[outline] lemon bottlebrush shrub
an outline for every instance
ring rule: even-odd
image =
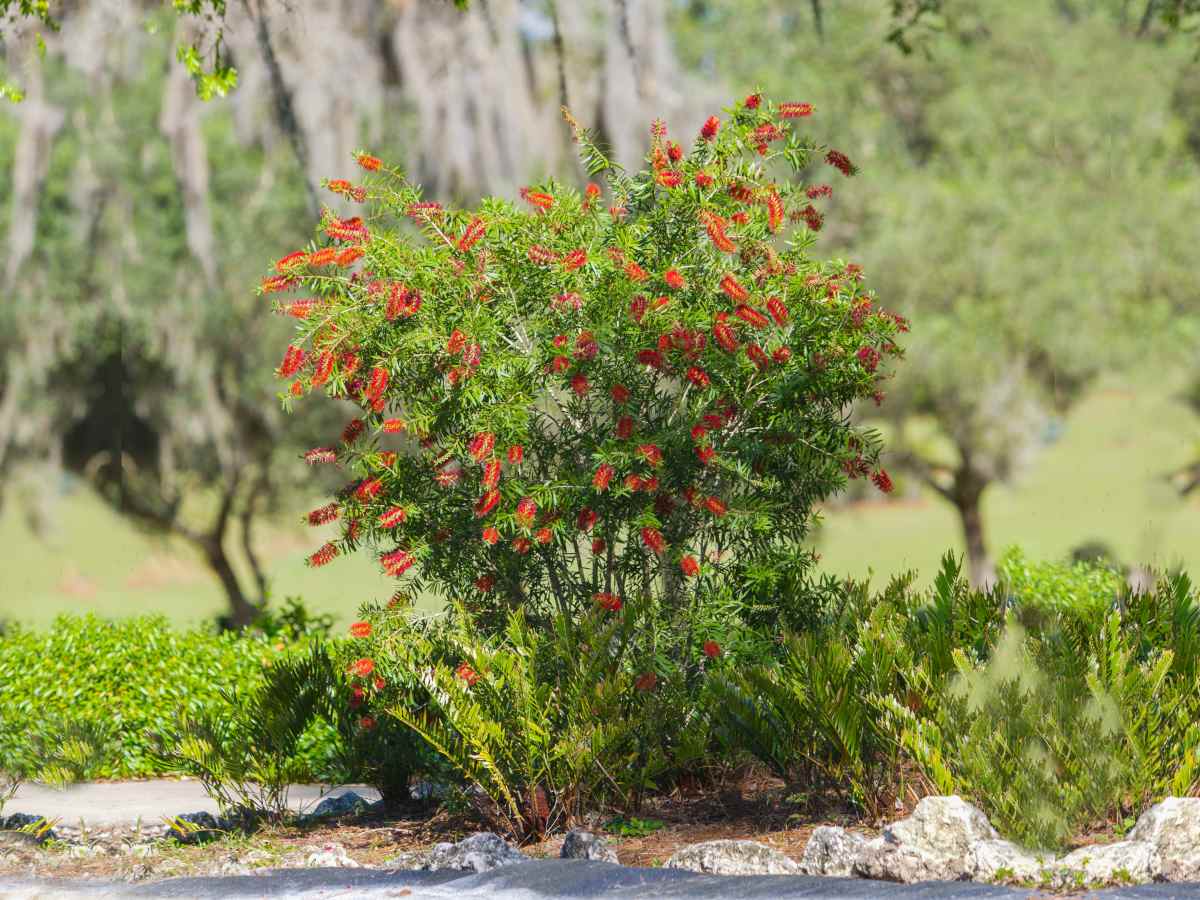
[[[891,481],[877,466],[878,441],[851,426],[847,411],[856,400],[878,394],[881,365],[904,321],[874,305],[857,266],[815,261],[808,254],[830,186],[802,183],[796,173],[853,174],[846,156],[820,148],[803,134],[808,104],[773,104],[755,94],[733,107],[727,119],[709,118],[687,152],[654,123],[647,170],[628,175],[567,115],[590,175],[605,175],[608,191],[589,183],[583,193],[551,181],[525,189],[517,201],[487,198],[474,210],[452,210],[424,200],[400,171],[362,154],[365,183],[330,182],[327,187],[365,205],[363,216],[344,220],[325,214],[316,246],[285,256],[263,286],[300,327],[279,368],[297,398],[315,389],[360,404],[362,411],[328,447],[311,450],[308,459],[343,466],[355,479],[310,521],[342,521],[341,535],[311,555],[314,566],[366,545],[378,553],[384,570],[487,614],[522,607],[532,619],[642,599],[676,612],[723,585],[733,567],[803,537],[815,504],[851,477],[870,476],[886,491]]]

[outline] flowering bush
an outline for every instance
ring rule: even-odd
[[[827,184],[804,185],[798,176],[821,162],[821,149],[794,128],[813,112],[808,104],[778,104],[752,94],[721,118],[710,117],[687,151],[654,122],[647,169],[630,175],[608,160],[586,131],[566,115],[590,174],[607,179],[607,192],[592,182],[581,192],[551,181],[523,189],[518,203],[488,197],[473,211],[450,210],[423,198],[398,170],[362,154],[365,183],[329,182],[328,188],[366,206],[362,217],[323,216],[318,244],[283,257],[262,287],[300,327],[278,370],[291,383],[286,402],[318,389],[362,406],[339,438],[308,453],[309,462],[341,465],[354,477],[332,502],[309,515],[313,524],[342,521],[341,535],[312,553],[313,566],[365,545],[374,549],[384,570],[502,622],[518,608],[534,623],[596,607],[612,613],[636,599],[676,620],[702,595],[724,586],[739,566],[803,539],[815,504],[851,477],[870,477],[884,491],[890,487],[874,437],[851,426],[847,412],[858,399],[880,395],[881,364],[906,322],[874,305],[857,266],[816,261],[807,254],[824,219],[816,204],[833,192]],[[689,652],[717,657],[720,635],[689,633]],[[823,160],[847,177],[856,171],[845,155],[829,149]]]

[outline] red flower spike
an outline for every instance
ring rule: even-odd
[[[587,378],[583,374],[579,373],[571,379],[571,386],[575,393],[581,397],[587,394],[590,389],[590,384]]]
[[[372,627],[370,622],[362,621],[351,623],[349,630],[350,635],[355,638],[367,638],[371,633]]]
[[[289,377],[295,374],[303,365],[307,357],[305,351],[293,345],[288,345],[283,359],[278,370],[280,377]]]
[[[823,184],[812,186],[806,189],[806,196],[810,199],[815,199],[823,197],[831,197],[833,192],[831,186]]]
[[[591,530],[595,525],[598,519],[597,513],[593,510],[589,508],[585,508],[579,511],[577,518],[577,525],[578,529],[586,532]]]
[[[702,464],[707,466],[715,456],[715,450],[710,446],[701,445],[696,447],[696,454]]]
[[[602,538],[597,538],[592,541],[591,550],[593,554],[597,555],[605,552],[607,547],[606,541]]]
[[[788,322],[790,314],[787,307],[780,298],[773,296],[768,299],[766,304],[768,311],[778,326],[782,327]]]
[[[497,487],[501,476],[501,465],[499,461],[494,459],[487,462],[484,467],[482,481],[482,485],[488,489],[493,489]]]
[[[629,474],[624,480],[624,484],[625,488],[632,492],[636,492],[642,489],[643,485],[643,482],[640,476],[636,474]]]
[[[682,148],[678,143],[672,142],[668,142],[667,147],[667,153],[668,159],[672,162],[678,162],[683,158],[683,152]]]
[[[661,451],[655,444],[646,444],[638,446],[638,453],[652,466],[656,467],[662,464],[663,459]]]
[[[383,433],[399,433],[405,431],[407,426],[405,420],[400,418],[388,418],[383,421],[382,426]]]
[[[455,676],[466,683],[468,687],[472,687],[478,682],[480,677],[468,663],[462,661],[455,671]]]
[[[483,219],[475,216],[467,226],[459,240],[458,245],[458,249],[462,252],[467,252],[483,237],[486,232],[487,226]]]
[[[712,176],[704,172],[697,172],[694,177],[694,180],[697,186],[704,188],[711,186],[713,184],[714,180]]]
[[[614,468],[610,465],[606,463],[602,463],[595,472],[592,481],[593,487],[596,492],[603,492],[607,490],[612,479],[615,474]]]
[[[472,458],[477,462],[481,462],[492,454],[495,444],[496,439],[494,433],[490,432],[479,432],[473,437],[468,446],[468,451]]]
[[[380,560],[385,572],[393,577],[400,577],[415,564],[415,559],[406,550],[398,549],[381,556]]]
[[[698,576],[700,572],[700,565],[694,556],[686,555],[680,559],[681,570],[684,576],[689,578]]]
[[[374,401],[381,398],[387,387],[389,380],[389,372],[384,368],[375,366],[372,370],[369,384],[367,389],[365,395],[369,400]]]
[[[618,438],[624,440],[632,436],[634,426],[634,422],[631,416],[626,415],[620,418],[616,426],[615,433]]]
[[[308,257],[308,264],[310,268],[320,268],[333,263],[336,257],[336,250],[331,247],[326,247],[315,251]]]
[[[611,390],[611,394],[613,401],[619,405],[622,405],[628,402],[631,396],[630,391],[623,384],[615,384]]]
[[[736,212],[731,217],[731,221],[738,225],[746,225],[749,221],[749,215],[745,212]]]
[[[713,328],[713,335],[715,340],[728,352],[734,352],[740,347],[732,328],[727,324],[723,322],[717,322]]]
[[[664,366],[664,360],[662,354],[655,350],[646,349],[638,351],[636,358],[639,363],[655,368],[660,369]]]
[[[784,221],[784,204],[778,193],[772,188],[766,198],[766,203],[768,211],[768,224],[769,230],[773,233],[777,231]]]
[[[552,306],[559,312],[564,313],[571,311],[579,311],[583,304],[583,298],[576,292],[565,292],[558,295],[552,302]]]
[[[779,104],[778,110],[780,117],[786,119],[807,117],[813,113],[814,109],[811,103],[785,102]]]
[[[618,612],[622,607],[622,602],[619,596],[606,592],[600,592],[595,595],[595,600],[601,608],[609,612]]]
[[[350,665],[349,670],[349,674],[361,678],[366,678],[370,676],[375,668],[375,664],[373,660],[369,658],[360,658]]]
[[[261,284],[261,293],[267,294],[286,291],[292,288],[296,285],[296,281],[288,276],[277,275],[266,278]]]
[[[585,190],[585,197],[583,205],[584,209],[590,209],[592,204],[601,196],[601,189],[596,183],[589,183]]]
[[[343,268],[348,267],[363,256],[365,251],[360,247],[349,247],[338,254],[335,261],[338,266]]]
[[[480,577],[475,581],[475,585],[478,590],[484,593],[490,592],[493,588],[495,584],[495,577],[490,575],[485,575]]]
[[[871,475],[871,480],[881,492],[886,494],[892,492],[894,488],[893,483],[888,473],[884,469],[880,469]]]
[[[563,268],[569,272],[577,270],[587,263],[588,259],[586,251],[581,248],[569,252],[563,259]]]
[[[707,373],[703,369],[693,366],[688,369],[686,375],[688,379],[697,387],[702,389],[710,386],[710,379]]]
[[[707,436],[707,430],[702,424],[696,424],[691,431],[691,437],[693,441],[699,443]]]
[[[647,272],[637,263],[631,260],[624,263],[623,270],[630,279],[636,282],[641,282],[646,280],[649,276]]]
[[[809,229],[815,232],[820,231],[823,225],[823,215],[814,207],[808,203],[800,213]]]
[[[740,284],[734,275],[727,273],[722,278],[719,285],[722,291],[733,300],[739,302],[746,300],[749,296],[749,292]]]
[[[717,249],[725,253],[731,253],[737,250],[736,246],[728,237],[725,231],[726,223],[719,215],[703,210],[700,216],[710,240]]]
[[[752,343],[747,346],[746,350],[746,354],[755,366],[761,371],[766,369],[770,365],[770,360],[760,346]]]
[[[670,289],[676,290],[680,290],[686,287],[686,282],[682,275],[675,269],[670,269],[664,275],[664,280]]]
[[[539,529],[535,534],[535,538],[539,543],[544,545],[550,543],[552,539],[552,531],[548,528],[544,527]]]
[[[756,109],[759,107],[761,100],[761,95],[755,93],[747,96],[743,102],[743,106],[747,109]]]
[[[361,436],[365,429],[365,426],[361,419],[356,418],[350,421],[345,427],[342,434],[342,442],[347,445],[352,444]]]
[[[407,511],[404,507],[394,506],[379,516],[379,522],[384,528],[393,529],[406,522],[407,518]]]
[[[656,180],[660,186],[670,189],[679,187],[682,182],[682,175],[676,170],[665,169],[657,173]]]
[[[364,169],[368,171],[378,171],[383,163],[379,158],[366,154],[361,154],[357,156],[357,163]]]
[[[339,551],[337,547],[331,543],[326,543],[309,557],[307,561],[309,566],[314,567],[320,567],[329,563],[338,555]]]
[[[332,463],[336,462],[336,451],[331,448],[314,448],[305,452],[304,457],[305,461],[311,465],[322,463]]]
[[[706,141],[710,141],[714,139],[720,127],[720,119],[716,116],[710,116],[702,126],[700,134],[701,138]]]
[[[481,539],[487,544],[494,547],[498,542],[500,538],[500,534],[497,528],[490,526],[482,530]]]
[[[382,483],[381,479],[367,479],[360,483],[355,492],[355,497],[361,501],[367,501],[372,499],[377,496],[382,487]]]
[[[825,160],[828,164],[839,170],[843,175],[848,177],[857,173],[857,168],[842,152],[835,150],[830,150],[826,155]]]
[[[474,510],[476,518],[481,518],[487,515],[496,508],[500,500],[500,492],[495,489],[491,489],[481,496],[475,504]]]
[[[552,208],[554,201],[554,197],[546,193],[532,191],[524,187],[520,192],[521,197],[538,210],[543,212]]]
[[[515,552],[522,555],[527,554],[532,547],[532,543],[527,537],[516,537],[512,543],[512,547]]]
[[[537,512],[537,503],[530,497],[525,497],[518,502],[516,509],[516,516],[518,523],[524,527],[528,527],[532,525]]]
[[[528,248],[527,253],[528,258],[533,262],[540,265],[548,265],[558,261],[558,254],[554,251],[540,245],[533,245]]]
[[[645,295],[638,294],[630,302],[629,312],[631,317],[636,324],[641,324],[648,307],[648,301]]]
[[[552,374],[560,374],[566,371],[570,366],[570,359],[562,355],[558,355],[553,358],[550,364],[549,369]]]
[[[348,180],[342,179],[334,179],[328,181],[326,186],[333,193],[341,195],[348,194],[352,189],[352,184]]]
[[[336,520],[339,515],[339,506],[335,503],[331,503],[315,509],[309,512],[307,518],[308,523],[312,526],[318,526]]]
[[[719,518],[723,517],[727,512],[727,508],[723,501],[714,496],[709,496],[704,498],[703,503],[710,513]]]
[[[325,383],[331,375],[335,360],[334,355],[328,351],[323,351],[319,356],[312,379],[312,386],[318,386]]]
[[[702,650],[705,656],[711,659],[714,659],[721,655],[722,650],[719,644],[715,641],[710,639],[705,641],[703,645]]]
[[[779,364],[783,364],[789,361],[792,354],[790,348],[783,346],[776,349],[772,354],[772,359]]]
[[[641,536],[643,544],[656,555],[660,555],[666,551],[666,543],[661,533],[657,529],[650,527],[645,527],[641,529]]]
[[[518,465],[522,463],[524,456],[524,448],[520,445],[514,445],[509,448],[507,456],[509,462],[514,465]]]
[[[766,317],[756,310],[744,304],[740,304],[735,310],[735,316],[744,321],[753,327],[759,329],[765,328],[769,323]]]
[[[875,372],[881,359],[881,354],[873,348],[869,347],[862,347],[857,351],[856,356],[868,372]]]
[[[308,255],[303,251],[295,251],[284,256],[275,263],[276,271],[281,274],[287,274],[289,270],[297,268],[303,265]]]

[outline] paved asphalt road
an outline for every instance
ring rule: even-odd
[[[0,879],[0,898],[7,900],[111,898],[311,898],[410,898],[414,900],[463,900],[482,897],[492,900],[559,900],[678,898],[750,900],[832,900],[838,898],[897,900],[970,900],[989,898],[1030,898],[1050,896],[1030,891],[956,882],[898,885],[864,880],[783,876],[759,876],[730,878],[659,869],[634,869],[598,862],[570,860],[545,860],[520,864],[482,874],[402,872],[392,873],[376,870],[318,869],[277,871],[267,875],[176,879],[142,885],[44,880]],[[1106,900],[1200,900],[1200,885],[1149,885],[1068,895]]]

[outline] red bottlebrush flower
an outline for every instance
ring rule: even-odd
[[[781,365],[789,361],[792,355],[791,350],[785,346],[781,346],[772,353],[773,360]]]
[[[631,299],[629,309],[630,316],[636,324],[641,324],[648,307],[648,301],[645,295],[638,294]]]
[[[627,209],[622,205],[613,205],[608,208],[610,216],[614,219],[619,220],[624,218],[627,213]]]
[[[474,217],[466,227],[458,242],[457,248],[462,252],[467,252],[483,237],[488,227],[482,218]]]
[[[379,516],[379,522],[383,527],[392,529],[407,521],[407,511],[404,507],[394,506]]]
[[[508,450],[507,457],[510,464],[517,465],[522,463],[524,456],[524,448],[520,445],[513,445]]]
[[[309,512],[307,517],[308,523],[312,526],[318,526],[336,520],[339,515],[339,506],[335,503],[331,503],[315,509]]]
[[[669,269],[664,275],[664,280],[670,289],[679,290],[686,287],[686,282],[682,275],[675,269]]]
[[[804,220],[807,227],[814,232],[820,231],[823,226],[823,215],[814,207],[810,203],[801,210],[801,215]]]
[[[646,493],[653,493],[658,490],[660,483],[656,475],[643,480],[641,487]]]
[[[708,465],[716,455],[715,450],[710,446],[704,445],[696,446],[696,454],[703,465]]]
[[[351,624],[349,632],[352,637],[359,638],[366,638],[371,634],[372,626],[370,622],[364,621],[359,621]]]
[[[761,94],[755,93],[747,96],[743,102],[743,106],[748,109],[756,109],[759,107],[761,100]]]
[[[843,175],[848,177],[857,173],[857,168],[849,159],[846,155],[836,150],[830,150],[826,155],[825,160],[828,164],[839,170]]]
[[[678,143],[672,142],[668,142],[667,147],[667,153],[668,159],[672,162],[677,162],[681,160],[683,156],[683,149]]]
[[[335,544],[327,543],[307,558],[308,565],[312,567],[320,567],[329,563],[338,555],[339,551]]]
[[[777,296],[773,296],[767,299],[766,305],[769,313],[779,327],[785,326],[789,318],[789,311],[786,305]]]
[[[405,215],[418,224],[427,223],[434,219],[440,218],[444,211],[441,204],[433,201],[426,201],[410,204],[405,211]]]
[[[455,676],[466,683],[470,687],[475,685],[479,680],[480,676],[468,663],[462,662],[455,670]]]
[[[349,674],[359,678],[366,678],[370,676],[375,668],[375,664],[373,660],[369,658],[361,658],[353,662],[349,667]]]
[[[501,476],[501,463],[497,460],[493,459],[488,461],[484,466],[482,481],[482,485],[488,489],[493,489],[497,487]]]
[[[568,272],[577,270],[588,262],[588,257],[585,249],[580,248],[570,251],[563,259],[563,268]]]
[[[778,193],[772,188],[766,197],[766,203],[768,211],[768,224],[769,230],[773,233],[777,231],[784,221],[784,204]]]
[[[761,313],[745,304],[741,304],[735,308],[734,315],[753,327],[759,329],[765,328],[769,323],[767,318]]]
[[[577,518],[577,527],[583,531],[590,531],[595,525],[598,519],[597,513],[593,510],[589,508],[585,508],[579,511]]]
[[[694,442],[700,442],[707,436],[707,430],[702,424],[696,424],[691,431],[691,437]]]
[[[736,224],[741,225],[745,225],[749,220],[749,215],[745,212],[736,212],[731,217],[731,221]]]
[[[593,487],[596,492],[603,492],[607,490],[612,479],[615,474],[614,468],[610,465],[606,463],[602,463],[595,472],[592,481]]]
[[[619,596],[608,592],[600,592],[595,595],[595,600],[601,608],[609,612],[618,612],[622,607],[622,602]]]
[[[871,475],[871,480],[881,492],[886,494],[892,492],[894,488],[893,483],[888,473],[884,469],[880,469]]]
[[[488,527],[483,529],[481,537],[484,542],[491,546],[495,546],[498,542],[500,538],[500,534],[497,528],[493,526]]]
[[[562,355],[558,355],[553,358],[549,367],[550,372],[554,374],[560,374],[566,371],[570,366],[570,359]]]
[[[571,380],[571,387],[577,395],[582,397],[587,394],[590,389],[590,384],[587,378],[581,373],[577,373]]]
[[[694,180],[697,186],[704,188],[711,186],[715,179],[710,175],[702,171],[695,173]]]
[[[447,352],[452,355],[456,355],[463,351],[466,344],[466,337],[459,329],[454,329],[451,334],[447,342],[446,347]]]
[[[492,454],[495,444],[495,435],[490,432],[479,432],[473,437],[468,446],[468,451],[471,456],[476,462],[480,462]]]
[[[769,365],[769,359],[760,346],[752,343],[747,346],[746,351],[747,356],[760,371],[765,370]]]
[[[386,433],[399,433],[405,431],[407,426],[405,420],[398,418],[387,418],[382,424],[382,430]]]
[[[533,245],[528,248],[527,253],[528,258],[533,262],[540,265],[548,265],[558,261],[558,255],[555,251],[540,245]]]
[[[552,302],[552,306],[558,311],[564,313],[570,310],[579,311],[583,304],[583,299],[581,295],[574,291],[562,293],[556,296]]]
[[[715,340],[728,352],[734,352],[740,347],[732,328],[727,324],[723,322],[717,322],[713,328],[713,335]]]
[[[720,126],[720,119],[716,116],[710,116],[705,122],[702,127],[700,133],[701,138],[707,141],[713,140],[717,134]]]
[[[596,555],[606,552],[607,544],[603,538],[597,538],[592,541],[591,548],[592,553]]]
[[[342,442],[345,444],[352,444],[361,436],[365,429],[365,425],[362,420],[357,418],[350,421],[345,427],[342,434]]]
[[[521,197],[538,210],[543,212],[550,209],[554,203],[554,199],[552,195],[546,193],[533,191],[523,187],[520,192]]]
[[[635,262],[631,260],[624,263],[623,269],[628,278],[636,282],[640,282],[644,281],[649,277],[647,272],[639,265]]]
[[[413,296],[408,290],[405,285],[397,283],[392,285],[386,307],[385,314],[388,321],[393,321],[397,318],[411,316],[419,306],[419,298],[415,308],[411,301]]]
[[[389,373],[384,367],[374,367],[372,370],[369,384],[364,395],[371,401],[378,400],[383,394],[389,382]]]
[[[382,465],[389,468],[394,465],[398,457],[398,453],[391,451],[384,451],[380,453],[380,461]]]
[[[337,251],[331,247],[327,247],[315,251],[309,256],[308,265],[312,268],[319,268],[330,264],[335,261]]]
[[[740,302],[746,300],[749,296],[748,291],[741,285],[733,274],[727,273],[722,278],[719,285],[723,292],[733,300]]]
[[[594,335],[589,331],[583,331],[577,336],[576,343],[576,350],[575,355],[578,360],[589,361],[593,359],[597,356],[599,350],[599,346],[595,339]]]
[[[265,278],[260,287],[262,294],[267,294],[286,291],[292,289],[296,284],[296,280],[288,276],[280,275]]]
[[[302,266],[307,258],[307,254],[303,251],[295,251],[284,256],[275,263],[276,271],[282,274],[287,274],[289,270]]]
[[[624,480],[624,486],[632,492],[636,492],[642,489],[643,485],[643,481],[639,475],[635,474],[629,474]]]
[[[705,507],[715,516],[719,518],[724,516],[727,512],[727,508],[723,501],[714,496],[706,496],[703,502]]]
[[[415,564],[415,560],[410,553],[402,549],[397,549],[381,556],[380,560],[385,572],[393,577],[399,577]]]
[[[618,421],[615,431],[616,435],[619,439],[628,439],[633,434],[634,422],[631,416],[626,415],[621,417]]]
[[[661,353],[655,350],[646,349],[638,351],[636,358],[639,363],[655,368],[661,369],[665,363]]]
[[[650,527],[643,527],[641,530],[641,538],[644,545],[650,550],[657,555],[661,555],[666,549],[666,544],[661,532],[654,528]]]
[[[537,512],[537,503],[530,497],[524,497],[518,503],[516,509],[516,516],[518,523],[525,527],[529,527],[533,522]]]
[[[493,588],[495,584],[495,577],[490,575],[485,575],[480,577],[475,581],[475,585],[478,590],[484,593],[490,592]]]
[[[336,451],[332,448],[314,448],[305,452],[304,457],[305,461],[311,465],[322,463],[331,463],[336,462]]]
[[[695,577],[699,575],[700,571],[700,565],[694,556],[686,555],[681,558],[680,563],[681,569],[685,577]]]
[[[552,533],[550,529],[545,527],[539,529],[535,534],[535,538],[539,543],[544,545],[550,543],[552,539]]]
[[[686,375],[691,382],[699,388],[706,388],[710,386],[710,379],[707,373],[703,369],[693,366],[688,369]]]
[[[527,537],[518,537],[513,540],[512,545],[513,550],[519,554],[523,555],[528,553],[532,547],[532,543]]]
[[[601,189],[596,183],[589,183],[585,190],[585,197],[583,205],[584,209],[590,209],[592,204],[601,196]]]
[[[386,683],[384,679],[380,676],[376,676],[372,683],[373,688],[377,691],[382,691],[386,687]]]
[[[336,240],[346,241],[355,240],[365,241],[369,239],[369,233],[360,216],[343,220],[334,218],[326,224],[325,229],[327,235]]]
[[[289,377],[297,372],[302,367],[308,355],[300,348],[289,344],[278,370],[280,377]]]
[[[638,691],[647,692],[654,690],[658,679],[655,672],[648,672],[640,674],[635,680],[634,686]]]
[[[670,189],[679,187],[682,182],[682,175],[678,171],[666,169],[657,172],[656,179],[660,186]]]
[[[475,516],[481,518],[487,515],[499,504],[500,498],[500,492],[494,488],[485,492],[477,501],[474,508]]]
[[[623,405],[624,403],[628,402],[631,396],[630,391],[623,384],[615,384],[611,390],[611,394],[613,401],[619,405]]]
[[[718,215],[708,211],[702,211],[700,217],[710,240],[717,249],[725,253],[731,253],[736,250],[736,246],[728,237],[725,230],[726,222]]]
[[[357,156],[357,162],[362,168],[368,171],[375,171],[379,170],[382,164],[381,159],[364,153]]]
[[[359,721],[359,727],[364,730],[371,730],[375,728],[377,723],[375,718],[371,716],[362,716]]]
[[[756,128],[754,132],[754,140],[758,145],[766,144],[786,138],[786,132],[773,123],[764,123]]]
[[[833,192],[831,186],[823,184],[808,187],[806,190],[806,196],[810,199],[815,199],[823,197],[830,197]]]
[[[360,483],[355,492],[355,496],[361,501],[367,501],[377,496],[382,487],[382,480],[377,479],[367,479]]]
[[[711,659],[716,658],[721,655],[722,651],[721,647],[716,641],[709,639],[704,642],[702,649],[705,656]]]
[[[337,265],[344,268],[351,265],[365,254],[361,247],[348,247],[338,254],[335,261]]]
[[[881,358],[881,354],[873,348],[864,346],[857,351],[856,356],[869,373],[876,371]]]
[[[566,335],[560,334],[554,337],[551,342],[554,347],[560,349],[564,348],[568,342]]]
[[[333,193],[341,195],[347,194],[351,191],[353,186],[350,181],[343,179],[334,179],[327,182],[326,187]]]
[[[703,423],[711,430],[719,430],[724,427],[725,421],[720,415],[710,413],[703,416]]]
[[[785,119],[806,117],[812,114],[814,110],[813,106],[809,103],[787,102],[780,103],[778,109],[780,117]]]
[[[755,195],[753,188],[744,184],[736,183],[729,186],[728,191],[729,195],[736,200],[743,203],[750,203],[754,201]]]

